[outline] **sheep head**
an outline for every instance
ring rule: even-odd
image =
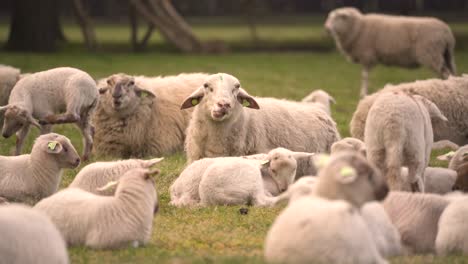
[[[41,129],[41,126],[32,116],[30,112],[29,112],[23,107],[19,105],[10,104],[6,106],[0,107],[0,113],[4,112],[4,123],[2,131],[2,135],[5,139],[9,137],[21,129],[25,126],[33,125]]]
[[[80,163],[80,157],[76,150],[68,138],[62,135],[51,133],[39,136],[35,141],[31,153],[33,158],[37,152],[41,157],[45,154],[51,159],[55,160],[60,168],[76,168]]]
[[[348,34],[349,34],[350,30],[351,32],[361,17],[362,15],[358,9],[350,7],[344,7],[342,8],[338,8],[329,13],[326,21],[324,26],[327,32],[333,36],[334,35],[342,36]]]
[[[206,80],[203,86],[200,87],[188,97],[184,101],[181,106],[181,109],[185,109],[193,107],[197,105],[205,112],[210,119],[219,122],[230,119],[234,115],[240,113],[240,108],[245,107],[255,109],[259,109],[259,105],[252,96],[251,96],[242,88],[238,79],[231,75],[223,73],[217,73],[219,74],[210,75]]]

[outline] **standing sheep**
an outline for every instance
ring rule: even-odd
[[[11,91],[20,78],[20,70],[16,68],[10,66],[4,65],[0,65],[0,107],[8,104],[8,101]],[[3,127],[3,113],[0,113],[0,126]]]
[[[76,168],[80,163],[80,157],[68,138],[58,134],[51,133],[40,136],[36,139],[30,154],[9,157],[5,156],[0,156],[0,196],[10,200],[21,202],[34,203],[56,192],[59,186],[63,168]]]
[[[454,55],[455,39],[449,26],[439,19],[427,17],[409,17],[374,14],[363,14],[355,8],[346,7],[336,9],[330,12],[325,23],[325,28],[332,36],[338,49],[349,61],[363,65],[362,74],[361,97],[367,96],[369,71],[378,63],[410,68],[422,65],[431,69],[441,77],[446,78],[450,75],[456,75],[456,69]]]
[[[125,247],[131,245],[136,246],[147,243],[151,237],[154,214],[158,207],[158,200],[152,175],[160,172],[137,168],[126,172],[117,182],[113,182],[102,188],[106,189],[118,185],[114,196],[99,196],[77,188],[67,188],[39,202],[34,208],[47,214],[56,225],[69,246],[83,245],[95,249],[112,249]]]
[[[180,103],[204,82],[207,74],[196,73],[194,74],[182,74],[175,76],[157,77],[131,76],[124,74],[116,74],[109,77],[104,81],[99,81],[100,102],[92,121],[96,128],[95,139],[95,152],[100,155],[114,156],[121,158],[165,155],[182,149],[185,138],[185,132],[191,116],[191,111],[183,112],[179,110]]]
[[[0,249],[1,263],[16,264],[32,264],[37,263],[60,264],[68,264],[69,260],[66,245],[60,233],[50,219],[44,214],[23,205],[15,204],[9,205],[0,205],[0,231],[1,235],[0,244]]]
[[[253,98],[242,88],[238,79],[233,76],[223,73],[218,73],[208,77],[203,85],[188,97],[181,105],[181,110],[196,106],[191,120],[187,130],[187,136],[185,147],[189,163],[205,157],[230,156],[239,156],[265,152],[276,147],[283,147],[293,151],[320,152],[329,151],[331,144],[340,138],[334,121],[326,113],[312,105],[270,98]]]
[[[379,168],[384,174],[391,190],[419,191],[424,192],[424,170],[428,166],[433,140],[433,135],[431,119],[439,119],[446,121],[446,117],[442,114],[435,104],[421,96],[416,95],[412,96],[401,92],[390,92],[379,96],[369,111],[368,119],[366,123],[365,136],[365,143],[367,151],[367,156],[370,162]],[[405,165],[408,167],[408,176],[406,179],[401,176],[401,167]]]
[[[312,103],[317,106],[321,108],[323,110],[330,116],[331,116],[331,109],[330,105],[331,103],[336,104],[336,103],[335,99],[326,92],[323,90],[319,89],[312,92],[304,98],[303,97],[302,102],[308,103]]]
[[[16,151],[16,155],[20,154],[31,124],[41,129],[42,134],[49,133],[53,124],[76,123],[82,132],[84,139],[84,143],[83,159],[88,160],[93,144],[93,129],[89,120],[97,104],[98,94],[95,81],[85,72],[74,68],[62,67],[32,74],[23,78],[16,84],[11,93],[7,106],[0,107],[0,113],[4,112],[5,120],[2,132],[3,137],[8,138],[15,132],[17,137]]]

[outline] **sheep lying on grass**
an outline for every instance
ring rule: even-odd
[[[20,154],[26,137],[29,132],[30,125],[34,125],[40,129],[42,134],[51,132],[51,125],[67,123],[76,123],[80,129],[83,135],[85,144],[84,143],[83,159],[88,160],[93,144],[93,129],[90,123],[90,118],[96,106],[98,98],[98,93],[95,81],[86,73],[78,69],[72,68],[62,67],[32,74],[23,78],[16,84],[11,93],[7,106],[0,107],[0,112],[4,112],[5,119],[2,132],[3,137],[8,138],[15,132],[17,137],[16,151],[16,155]]]
[[[457,180],[457,172],[453,170],[445,168],[433,167],[427,167],[424,171],[424,184],[426,193],[445,194],[451,192],[453,189]],[[404,178],[408,177],[408,170],[405,166],[401,170],[401,177]]]
[[[450,75],[456,75],[456,69],[454,55],[455,39],[449,26],[439,19],[427,17],[410,17],[375,14],[363,14],[355,8],[346,7],[336,9],[330,12],[325,23],[325,28],[332,36],[339,51],[351,61],[363,65],[362,75],[361,98],[367,94],[369,71],[378,63],[406,67],[415,67],[423,65],[431,69],[441,77],[446,78]]]
[[[181,110],[196,107],[187,130],[187,137],[185,146],[189,163],[205,157],[230,156],[239,156],[265,152],[276,147],[283,147],[293,151],[320,152],[329,151],[331,144],[339,139],[339,134],[336,127],[336,123],[324,112],[313,105],[270,98],[255,98],[251,96],[242,88],[238,79],[228,74],[218,73],[208,77],[203,85],[185,99],[181,106]]]
[[[66,245],[60,233],[48,217],[44,214],[22,205],[14,204],[0,206],[0,231],[1,235],[0,244],[0,254],[2,263],[15,264],[41,263],[58,264],[68,264],[69,260]]]
[[[331,109],[330,105],[331,103],[336,104],[336,103],[335,99],[326,92],[323,90],[318,89],[312,92],[304,98],[303,97],[302,102],[311,103],[319,107],[323,110],[330,116],[331,116]]]
[[[436,241],[435,240],[436,251],[438,255],[446,255],[456,253],[468,254],[468,239],[466,235],[468,232],[468,223],[465,221],[468,214],[468,199],[465,195],[465,198],[453,201],[449,204],[440,217],[438,224],[438,231]]]
[[[80,163],[80,157],[68,138],[59,134],[51,133],[50,134],[42,135],[36,139],[30,154],[9,157],[5,156],[0,156],[0,196],[9,200],[33,204],[43,198],[55,193],[58,189],[62,173],[64,168],[76,168]]]
[[[147,243],[151,236],[154,213],[158,210],[158,203],[154,181],[151,175],[158,174],[159,170],[150,170],[138,168],[127,171],[117,182],[113,182],[102,188],[104,190],[118,184],[114,197],[99,196],[77,188],[67,188],[39,202],[34,208],[47,214],[58,228],[69,246],[83,245],[96,249],[112,249],[125,247],[131,245],[136,246]]]

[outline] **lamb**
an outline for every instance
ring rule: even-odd
[[[370,162],[379,168],[384,174],[387,180],[391,190],[419,191],[424,192],[424,170],[428,166],[433,140],[433,135],[431,119],[439,119],[446,122],[447,119],[440,111],[435,104],[421,96],[417,95],[412,96],[401,92],[389,92],[378,97],[369,112],[368,119],[366,123],[365,136],[365,143],[367,151],[367,156]],[[408,167],[408,177],[404,178],[401,175],[401,168],[404,164]]]
[[[20,78],[20,70],[16,68],[10,66],[4,65],[0,65],[0,106],[3,106],[8,104],[8,100],[12,89],[17,82]],[[0,113],[0,126],[3,126],[3,113]]]
[[[424,184],[425,188],[424,188],[426,193],[445,194],[451,192],[457,180],[457,172],[451,169],[435,167],[427,167],[424,171],[423,176],[425,180]],[[404,178],[408,177],[408,170],[405,166],[401,170],[401,177]]]
[[[297,199],[302,197],[307,196],[314,194],[314,189],[316,185],[318,177],[314,176],[305,176],[300,178],[292,184],[289,187],[286,192],[283,193],[279,195],[277,200],[276,203],[281,202],[279,201],[287,200],[290,202],[297,200]]]
[[[457,171],[457,178],[455,183],[453,187],[454,190],[459,190],[464,192],[468,192],[468,162],[466,162],[464,163],[458,167]]]
[[[436,237],[438,232],[438,223],[441,215],[449,203],[449,200],[439,195],[431,194],[400,192],[390,192],[388,196],[383,203],[384,208],[393,223],[400,233],[405,252],[409,254],[415,254],[434,253]]]
[[[319,89],[312,92],[304,98],[303,97],[302,102],[310,103],[314,103],[315,105],[319,107],[323,110],[330,116],[331,116],[331,109],[330,105],[331,103],[336,104],[336,103],[335,99],[326,92],[323,90]]]
[[[343,151],[356,151],[363,155],[365,158],[366,156],[366,150],[365,143],[362,141],[358,139],[349,137],[346,137],[332,144],[330,153],[333,154]]]
[[[180,109],[186,109],[196,106],[188,127],[185,147],[189,163],[205,157],[230,156],[239,156],[265,152],[276,147],[283,147],[293,151],[314,152],[322,152],[329,151],[331,144],[339,139],[336,123],[323,111],[312,105],[270,98],[255,98],[251,96],[242,88],[238,79],[228,74],[218,73],[208,77],[203,85],[185,99]]]
[[[455,39],[449,26],[439,19],[428,17],[409,17],[374,14],[363,14],[355,8],[346,7],[336,9],[330,12],[325,23],[325,28],[332,36],[338,49],[349,61],[363,65],[362,72],[361,97],[367,96],[369,72],[377,63],[411,68],[412,67],[425,66],[431,69],[441,77],[445,78],[456,74],[456,69],[454,55]]]
[[[32,204],[43,198],[55,193],[58,189],[62,173],[64,168],[76,168],[80,163],[80,158],[77,152],[68,138],[59,134],[51,133],[40,136],[36,139],[30,154],[9,157],[5,156],[0,156],[0,196],[13,201],[28,203]]]
[[[125,247],[131,245],[136,246],[147,243],[151,237],[154,214],[157,210],[158,202],[152,175],[158,174],[159,170],[152,170],[138,168],[127,171],[117,182],[112,182],[102,188],[103,190],[118,185],[114,196],[101,196],[76,188],[67,188],[39,202],[33,209],[46,213],[58,228],[69,246],[83,245],[95,249],[113,249]]]
[[[106,183],[119,180],[124,173],[135,168],[142,168],[149,169],[164,159],[162,158],[153,158],[155,159],[148,160],[134,159],[104,162],[98,162],[90,164],[81,169],[69,186],[71,188],[79,188],[88,192],[100,195],[113,196],[115,190],[111,188],[104,191],[99,191],[98,188],[105,185]]]
[[[0,205],[0,232],[2,235],[0,242],[0,254],[2,259],[2,263],[16,264],[35,263],[68,264],[69,260],[65,243],[58,230],[47,216],[26,206],[17,204]]]
[[[360,101],[350,123],[351,136],[363,140],[364,136],[367,116],[370,108],[378,97],[385,92],[402,91],[411,94],[421,95],[434,103],[448,119],[448,122],[441,122],[437,120],[433,120],[434,142],[444,140],[448,140],[458,145],[462,146],[468,143],[468,139],[466,131],[468,131],[468,105],[463,98],[468,98],[468,76],[465,75],[461,77],[451,77],[447,80],[432,79],[387,86],[379,92],[366,97]]]
[[[41,130],[41,134],[45,134],[51,132],[51,126],[55,124],[76,123],[83,135],[84,141],[83,159],[88,160],[93,144],[93,128],[90,123],[89,120],[96,106],[98,94],[95,81],[86,73],[78,69],[66,67],[62,67],[32,74],[23,78],[16,84],[11,93],[7,106],[0,107],[0,112],[4,112],[5,120],[2,132],[3,137],[7,138],[16,132],[17,139],[16,150],[16,155],[20,154],[26,137],[29,132],[30,125],[34,125]]]
[[[468,254],[468,241],[466,237],[468,230],[468,226],[466,222],[466,217],[468,214],[468,198],[464,198],[451,202],[443,212],[438,223],[438,231],[435,243],[436,251],[438,255],[447,255],[453,253],[461,253],[465,255]]]

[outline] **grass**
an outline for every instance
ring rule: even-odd
[[[154,47],[162,47],[161,39],[155,35],[151,42],[151,53],[130,53],[127,46],[128,28],[116,25],[101,25],[97,28],[98,36],[104,46],[110,47],[115,44],[118,48],[92,53],[85,52],[81,46],[79,31],[75,26],[67,26],[65,31],[71,43],[62,47],[62,52],[53,54],[15,53],[0,52],[1,63],[19,67],[25,72],[39,71],[58,66],[70,66],[80,68],[99,78],[118,72],[126,72],[131,74],[162,75],[184,72],[228,72],[238,77],[249,92],[257,96],[270,96],[298,100],[317,88],[325,89],[335,97],[337,105],[333,106],[333,116],[343,137],[349,135],[348,125],[358,100],[360,80],[360,66],[346,62],[345,58],[336,52],[331,41],[322,35],[321,19],[306,19],[287,24],[266,24],[259,26],[260,36],[266,41],[296,44],[310,41],[327,48],[318,52],[309,51],[274,53],[270,52],[236,52],[223,55],[183,55],[171,52],[165,53]],[[239,215],[239,206],[190,209],[177,209],[168,205],[169,199],[168,188],[184,167],[185,159],[183,152],[167,157],[161,164],[162,173],[157,180],[157,189],[160,201],[160,211],[155,218],[153,235],[150,244],[143,248],[114,251],[99,251],[82,248],[70,248],[71,263],[262,263],[262,247],[266,231],[282,208],[250,208],[249,215]],[[250,36],[245,26],[237,23],[223,23],[222,19],[219,23],[208,24],[195,21],[195,30],[203,39],[218,38],[227,40],[229,44],[243,46]],[[426,69],[410,70],[378,66],[370,75],[371,90],[375,91],[388,82],[397,83],[433,77],[433,73]],[[429,255],[393,259],[392,263],[468,263],[468,259],[460,256],[441,258]],[[68,136],[81,152],[81,134],[72,126],[57,126],[55,131]],[[457,65],[460,73],[468,71],[468,50],[462,42],[456,52]],[[14,147],[15,139],[0,139],[0,155],[9,155]],[[458,22],[453,27],[462,40],[468,36],[467,23]],[[61,187],[67,187],[78,170],[66,170]],[[25,153],[30,150],[34,139],[38,134],[34,128],[26,144]],[[7,35],[6,25],[0,25],[0,40]],[[432,164],[447,165],[433,160]]]

